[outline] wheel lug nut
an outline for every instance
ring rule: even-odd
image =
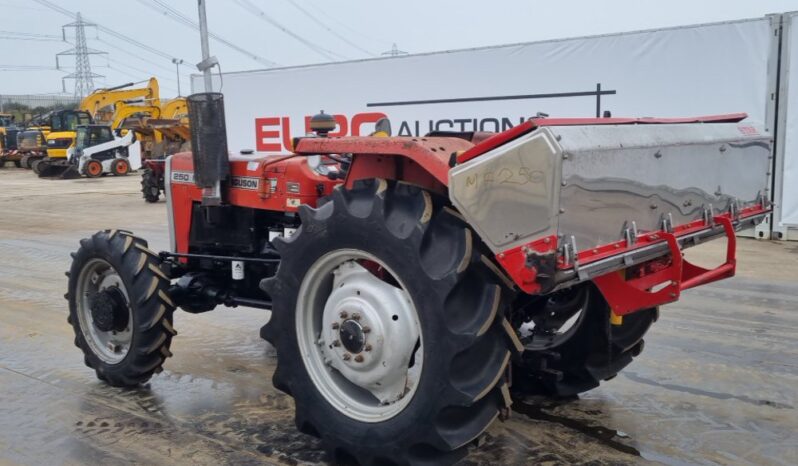
[[[337,322],[333,322],[332,325],[332,329],[338,329],[340,326],[341,325]]]
[[[368,352],[372,350],[372,345],[370,344],[366,344],[364,348],[364,351]]]
[[[364,326],[363,325],[362,330],[365,333],[369,333],[371,331],[370,327],[366,326]]]
[[[348,353],[346,353],[342,356],[343,360],[347,361],[351,359],[351,355]]]
[[[362,355],[358,354],[359,355],[356,355],[354,359],[356,363],[357,362],[363,362],[364,359]]]
[[[361,317],[359,313],[353,313],[352,315],[352,319],[356,320],[356,321],[360,320]]]
[[[348,313],[345,311],[341,311],[339,314],[340,318],[344,319],[348,317]]]
[[[334,340],[332,344],[334,345],[332,346],[339,347],[341,344],[339,340]]]

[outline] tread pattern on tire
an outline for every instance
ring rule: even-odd
[[[165,359],[172,355],[169,349],[175,332],[172,325],[173,304],[167,294],[170,281],[160,267],[160,260],[147,252],[147,242],[124,230],[106,230],[95,233],[92,237],[81,240],[79,250],[72,254],[73,262],[68,274],[69,280],[68,293],[64,296],[69,302],[69,316],[67,320],[72,326],[75,334],[74,344],[83,351],[85,364],[95,370],[97,377],[114,386],[127,387],[136,386],[149,380],[153,373],[160,372]],[[132,308],[134,330],[130,349],[126,357],[120,363],[109,365],[94,355],[84,338],[77,315],[75,290],[82,265],[95,256],[101,258],[116,268],[128,291]]]
[[[160,189],[157,178],[150,168],[146,168],[142,171],[141,188],[142,195],[146,202],[150,203],[154,203],[158,201],[160,197]]]
[[[639,355],[644,345],[643,336],[657,317],[659,311],[655,308],[643,310],[624,316],[623,325],[616,326],[609,323],[610,310],[600,293],[595,287],[590,286],[585,318],[580,327],[570,339],[558,346],[541,351],[526,349],[522,355],[523,365],[513,367],[513,391],[518,395],[538,395],[562,398],[571,397],[599,386],[601,382],[611,379],[632,362],[633,358]]]
[[[505,284],[482,262],[484,248],[462,219],[445,206],[445,201],[409,184],[378,179],[360,181],[350,190],[337,188],[329,201],[314,209],[304,206],[300,210],[301,226],[292,237],[276,242],[284,259],[275,276],[263,282],[273,301],[272,319],[261,329],[261,336],[277,348],[278,364],[273,379],[274,386],[296,398],[296,426],[302,431],[322,438],[336,458],[354,460],[360,464],[449,464],[465,456],[467,444],[478,436],[508,405],[506,371],[513,346],[504,329],[504,314],[509,302]],[[348,247],[362,249],[373,253],[397,273],[412,296],[422,322],[425,374],[410,404],[397,416],[381,424],[380,428],[348,418],[329,405],[313,387],[299,354],[295,333],[294,312],[298,290],[307,267],[326,251]]]

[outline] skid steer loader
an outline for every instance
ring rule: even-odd
[[[90,178],[94,178],[107,174],[112,174],[116,176],[125,176],[141,167],[141,144],[136,139],[134,131],[128,131],[123,135],[119,135],[121,131],[113,132],[110,126],[102,125],[89,125],[87,126],[78,126],[76,134],[76,143],[74,148],[70,150],[69,158],[72,164],[76,166],[79,174]]]
[[[109,228],[81,241],[68,274],[69,320],[86,363],[101,380],[119,388],[138,385],[162,370],[176,334],[172,312],[203,313],[224,305],[266,309],[261,335],[278,351],[273,384],[295,400],[296,425],[301,431],[321,438],[336,458],[366,464],[450,464],[465,456],[468,447],[495,419],[509,416],[512,393],[571,397],[613,377],[642,352],[644,335],[657,318],[660,306],[673,302],[691,288],[735,275],[735,231],[759,223],[771,210],[765,194],[771,139],[761,126],[744,121],[744,114],[682,119],[591,118],[587,119],[535,118],[499,134],[440,133],[427,137],[325,137],[330,128],[321,117],[316,136],[295,137],[291,156],[228,156],[222,94],[208,93],[189,96],[192,151],[167,158],[165,174],[171,249],[157,253],[132,232]],[[683,249],[718,238],[728,241],[727,258],[718,268],[704,269],[685,260]]]

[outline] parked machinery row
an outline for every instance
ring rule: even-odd
[[[33,169],[40,177],[56,178],[95,177],[107,174],[124,175],[141,167],[142,161],[187,148],[188,128],[185,98],[179,97],[165,102],[160,99],[158,81],[152,77],[144,87],[132,87],[133,83],[95,91],[81,101],[77,109],[59,110],[36,116],[24,124],[16,125],[11,115],[0,115],[0,167],[11,161],[18,167]]]

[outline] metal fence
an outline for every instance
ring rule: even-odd
[[[5,113],[14,115],[17,121],[25,121],[36,115],[44,113],[53,110],[75,108],[80,100],[72,96],[58,95],[4,95],[0,94],[0,113]]]

